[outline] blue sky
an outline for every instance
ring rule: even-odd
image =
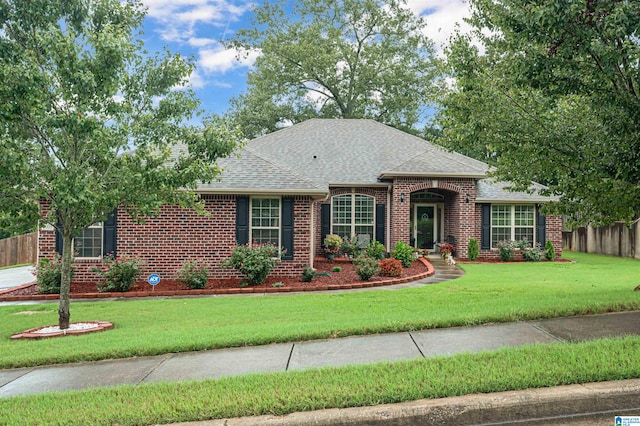
[[[236,60],[236,52],[224,49],[220,42],[234,35],[235,31],[248,25],[254,5],[260,2],[243,0],[142,0],[148,10],[144,25],[144,36],[146,48],[151,52],[160,51],[166,46],[172,53],[180,53],[187,56],[193,56],[196,62],[196,69],[190,79],[191,85],[201,100],[203,109],[208,113],[224,113],[228,108],[228,100],[246,90],[246,74],[253,63],[253,58],[240,62]],[[439,47],[446,43],[457,22],[466,28],[461,19],[468,15],[468,8],[464,0],[408,0],[408,6],[414,13],[424,15],[427,21],[427,34]]]

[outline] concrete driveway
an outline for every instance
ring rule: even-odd
[[[3,290],[15,287],[35,281],[35,276],[31,273],[33,266],[23,266],[19,267],[4,269],[0,269],[0,291]]]

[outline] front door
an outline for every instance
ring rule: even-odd
[[[442,217],[443,209],[441,205],[435,204],[414,204],[411,215],[412,239],[416,248],[434,250],[434,244],[441,239],[441,231]]]

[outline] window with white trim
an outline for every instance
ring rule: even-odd
[[[499,240],[512,240],[516,241],[526,239],[530,244],[534,245],[535,227],[535,205],[497,205],[493,204],[491,212],[491,244],[493,248]]]
[[[103,254],[103,222],[98,222],[84,229],[81,234],[75,237],[73,241],[73,247],[76,258],[100,258]]]
[[[280,213],[280,198],[251,198],[250,223],[251,223],[250,240],[253,244],[274,244],[280,248],[280,226],[281,222]]]
[[[339,235],[344,238],[362,234],[369,236],[372,241],[374,239],[375,219],[375,198],[371,196],[359,194],[346,194],[332,197],[332,212],[331,233]]]

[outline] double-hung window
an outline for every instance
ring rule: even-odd
[[[251,230],[250,241],[255,244],[273,244],[279,247],[281,246],[280,237],[280,225],[281,221],[280,212],[280,198],[251,198],[251,216],[250,220],[251,226]]]
[[[530,244],[534,244],[535,226],[535,206],[531,205],[492,205],[491,214],[491,243],[492,247],[496,245],[499,240],[522,240],[526,239]]]
[[[332,199],[332,221],[331,232],[345,238],[354,235],[368,235],[370,239],[374,239],[375,218],[374,219],[375,205],[375,201],[374,197],[360,194],[335,195]]]
[[[84,229],[81,234],[75,237],[73,241],[73,245],[75,256],[78,258],[97,258],[103,255],[103,222],[98,222]]]

